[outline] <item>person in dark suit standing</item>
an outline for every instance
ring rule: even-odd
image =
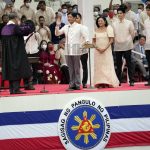
[[[3,80],[9,80],[9,86],[10,84],[9,91],[10,89],[10,94],[22,94],[26,93],[22,91],[20,89],[20,81],[22,78],[26,80],[28,80],[28,86],[25,88],[28,89],[34,89],[31,84],[30,79],[32,76],[32,72],[30,67],[25,49],[24,39],[23,36],[26,36],[33,32],[35,30],[34,23],[31,21],[29,21],[25,23],[22,25],[18,25],[18,17],[16,13],[10,13],[9,16],[9,21],[6,26],[4,26],[1,33],[2,47],[2,74]]]
[[[139,40],[139,42],[135,45],[133,50],[132,53],[132,59],[134,66],[134,70],[136,66],[138,67],[142,74],[145,80],[146,79],[147,81],[147,74],[146,70],[144,66],[145,65],[147,64],[147,60],[146,59],[144,45],[145,45],[146,37],[142,35]]]

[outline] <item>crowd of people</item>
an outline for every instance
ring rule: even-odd
[[[32,9],[30,5],[32,1],[30,0],[25,0],[22,6],[18,9],[15,8],[15,0],[11,0],[10,2],[1,1],[0,13],[1,17],[0,24],[0,39],[1,43],[0,56],[2,59],[2,76],[3,80],[9,80],[10,90],[10,94],[20,94],[25,93],[20,90],[20,80],[23,78],[26,90],[34,90],[33,82],[45,84],[69,84],[68,90],[80,90],[82,82],[82,88],[87,88],[88,72],[88,67],[87,63],[88,59],[88,49],[81,49],[82,46],[90,43],[89,38],[89,32],[87,27],[82,24],[82,17],[78,10],[78,6],[76,5],[62,4],[60,9],[55,13],[52,7],[47,6],[45,0],[39,0],[36,11]],[[95,20],[95,30],[93,38],[93,45],[95,46],[94,57],[94,75],[93,82],[96,88],[116,87],[121,86],[124,65],[127,68],[129,77],[129,85],[134,86],[135,79],[134,78],[135,68],[138,67],[142,74],[144,80],[149,81],[146,85],[150,86],[150,30],[149,32],[150,24],[150,0],[146,0],[146,8],[143,3],[138,4],[138,12],[136,13],[132,11],[132,5],[129,3],[124,3],[123,0],[120,0],[120,4],[113,4],[113,0],[110,0],[109,8],[104,9],[102,13],[99,7],[95,7],[92,13]],[[28,57],[37,57],[38,61],[35,63],[29,63]],[[81,81],[80,64],[81,62],[83,73]],[[145,65],[147,65],[149,72],[146,70]]]
[[[144,79],[144,80],[148,81],[148,83],[144,85],[149,86],[150,84],[150,73],[146,70],[145,66],[148,66],[148,71],[150,67],[149,52],[150,47],[149,46],[149,27],[150,0],[145,1],[146,6],[144,9],[144,4],[142,3],[138,4],[138,9],[137,13],[133,12],[131,3],[127,2],[123,3],[123,0],[120,0],[121,4],[116,4],[112,5],[114,0],[110,0],[110,3],[109,8],[105,9],[102,14],[101,14],[99,9],[95,8],[94,13],[96,21],[97,28],[95,36],[96,39],[99,40],[97,44],[99,44],[98,49],[100,52],[103,59],[101,60],[103,61],[106,56],[107,59],[109,58],[109,62],[113,63],[109,57],[107,56],[111,56],[108,54],[105,56],[106,51],[108,53],[110,43],[112,43],[111,48],[112,49],[114,53],[113,57],[115,61],[116,71],[117,76],[119,81],[119,85],[121,85],[122,81],[123,69],[126,65],[128,72],[130,86],[134,86],[134,76],[136,67],[139,69]],[[111,70],[107,65],[108,65],[106,60],[105,62],[102,71],[106,70],[104,73],[108,74],[104,76],[98,76],[101,79],[98,79],[106,82],[108,87],[108,85],[112,86],[112,84],[108,84],[107,82],[112,83],[112,81],[106,80],[102,78],[107,77],[109,77],[109,73],[107,73]],[[103,48],[104,41],[100,45],[100,41],[105,40],[106,37],[109,38],[109,42],[106,42],[106,44]],[[96,51],[95,54],[95,67],[98,62],[96,62],[96,60],[101,61],[97,59],[98,55]],[[113,77],[108,79],[114,79],[114,86],[115,88],[116,78],[114,78],[113,73],[110,73]],[[97,67],[96,66],[94,81],[97,77]],[[109,30],[113,30],[111,37]],[[107,33],[107,37],[106,35],[101,36],[101,34]],[[112,37],[114,38],[113,43],[112,41]],[[109,28],[111,27],[112,29]],[[110,64],[109,67],[111,66]],[[97,84],[97,79],[96,82]]]

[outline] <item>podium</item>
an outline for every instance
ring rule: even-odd
[[[90,83],[90,87],[89,85],[88,89],[95,89],[94,85],[93,87],[92,85],[91,72],[91,48],[95,48],[95,45],[93,44],[84,44],[82,47],[82,49],[88,49],[89,57],[89,73]]]

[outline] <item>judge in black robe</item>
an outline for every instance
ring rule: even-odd
[[[2,51],[1,38],[1,32],[3,27],[8,23],[9,19],[8,15],[6,14],[5,13],[2,17],[2,23],[0,23],[0,68],[1,66],[2,62],[1,64],[2,55]]]
[[[26,36],[33,32],[34,28],[33,24],[29,22],[22,25],[18,25],[18,19],[16,14],[15,13],[11,13],[9,16],[9,21],[6,26],[2,29],[1,33],[2,39],[1,37],[2,43],[2,76],[4,80],[9,80],[10,88],[10,94],[22,94],[25,92],[20,91],[20,81],[22,78],[27,79],[31,77],[32,76],[32,72],[30,67],[25,49],[24,39],[23,36]]]

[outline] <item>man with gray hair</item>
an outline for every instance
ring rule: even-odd
[[[60,12],[56,12],[55,14],[56,18],[55,16],[55,22],[53,23],[49,26],[51,33],[52,40],[51,38],[51,40],[53,44],[57,44],[58,45],[60,41],[64,38],[65,38],[65,35],[64,34],[59,36],[56,36],[55,33],[55,28],[57,24],[56,23],[56,22],[59,18],[61,22],[60,21],[59,29],[60,29],[66,24],[62,23],[62,14]]]
[[[2,41],[2,76],[3,80],[9,80],[9,86],[10,94],[22,94],[26,93],[22,91],[20,89],[20,81],[22,78],[27,80],[28,82],[26,89],[30,89],[29,90],[34,89],[29,80],[32,75],[32,72],[30,67],[25,49],[24,40],[23,36],[26,36],[34,31],[35,29],[34,25],[32,21],[29,21],[22,25],[18,25],[18,17],[16,13],[10,13],[9,16],[9,21],[5,27],[4,26],[1,33]]]

